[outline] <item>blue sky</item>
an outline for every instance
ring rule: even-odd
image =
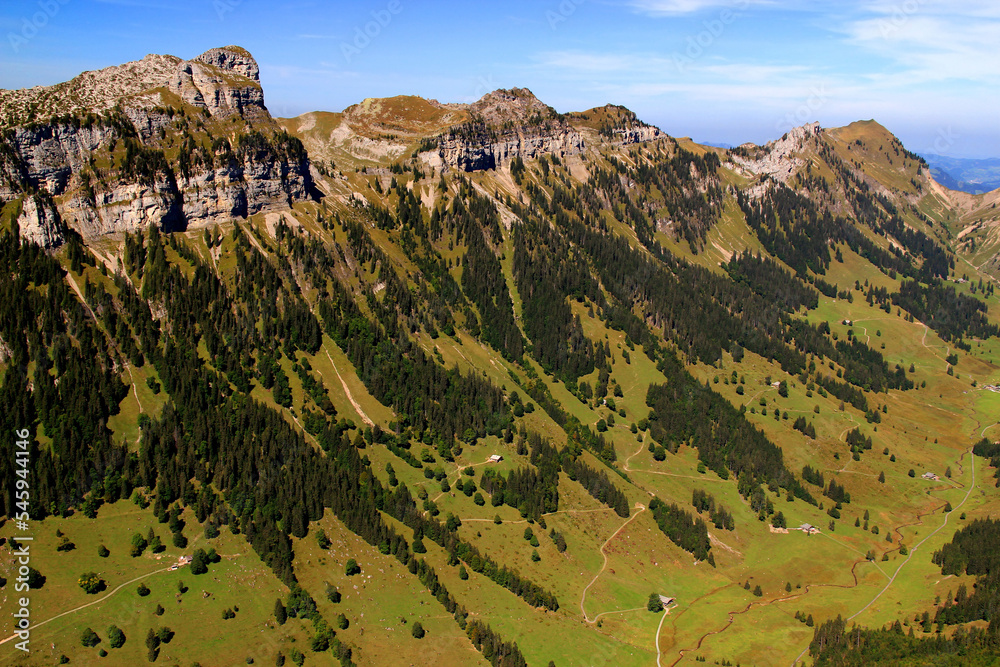
[[[47,85],[71,78],[80,72],[141,58],[148,53],[168,53],[189,59],[214,46],[238,43],[251,51],[260,64],[266,102],[274,115],[289,116],[316,109],[338,111],[367,97],[413,94],[445,101],[471,101],[497,87],[525,86],[559,111],[581,110],[606,103],[623,104],[672,135],[724,143],[764,142],[799,124],[815,120],[828,127],[873,117],[898,135],[911,150],[963,157],[1000,157],[1000,129],[996,121],[1000,100],[1000,4],[992,0],[872,0],[808,0],[554,0],[475,3],[378,0],[351,2],[223,0],[6,0],[0,7],[0,88]]]

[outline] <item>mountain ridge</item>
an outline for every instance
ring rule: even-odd
[[[949,192],[891,132],[871,120],[833,129],[807,123],[766,144],[723,149],[669,136],[616,104],[559,115],[525,89],[493,91],[480,104],[450,105],[411,96],[366,99],[343,110],[275,120],[240,91],[254,91],[249,55],[225,49],[171,66],[179,81],[104,112],[6,129],[0,140],[0,353],[0,423],[32,432],[32,565],[48,582],[32,592],[32,619],[61,618],[34,635],[55,648],[19,660],[32,666],[64,653],[74,663],[114,660],[254,664],[334,660],[343,664],[614,664],[641,667],[656,660],[762,664],[799,662],[814,640],[843,634],[835,615],[851,615],[863,626],[912,628],[915,648],[982,638],[981,600],[995,594],[972,573],[943,572],[931,555],[979,524],[1000,502],[990,468],[1000,384],[997,196]],[[15,456],[0,459],[0,517],[16,511]],[[139,594],[124,589],[106,604],[89,605],[93,580],[114,590],[144,576]],[[0,550],[0,576],[13,580],[13,549]],[[17,538],[15,522],[5,521],[0,538]],[[188,571],[162,570],[189,555]]]
[[[172,56],[156,56],[86,74],[58,86],[3,92],[3,104],[28,118],[28,122],[5,128],[0,139],[0,199],[10,201],[24,193],[32,200],[21,209],[21,233],[48,246],[60,244],[67,226],[89,238],[125,231],[137,231],[153,223],[167,231],[286,206],[292,201],[312,195],[308,158],[298,142],[281,133],[265,107],[257,62],[240,46],[212,49],[187,62]],[[40,122],[34,118],[51,113],[51,118]]]

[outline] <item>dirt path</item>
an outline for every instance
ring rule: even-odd
[[[863,559],[852,564],[851,573],[854,583],[849,585],[841,584],[807,584],[801,592],[788,595],[766,601],[759,600],[750,602],[742,609],[729,612],[726,624],[722,627],[705,633],[698,640],[695,646],[678,650],[678,657],[671,663],[670,667],[678,664],[684,657],[687,652],[700,649],[707,638],[719,634],[730,628],[735,621],[736,617],[745,614],[755,607],[761,607],[792,600],[805,596],[812,588],[839,588],[850,589],[858,586],[858,578],[856,572],[857,566],[865,562]],[[692,603],[714,594],[722,589],[718,589],[696,599]]]
[[[584,607],[586,595],[589,589],[597,580],[606,568],[608,560],[607,555],[604,550],[607,546],[626,526],[637,518],[640,514],[646,510],[646,506],[636,502],[635,508],[639,510],[636,512],[619,527],[600,547],[600,551],[603,557],[603,563],[600,569],[590,582],[584,589],[581,598],[580,607],[582,615],[587,623],[594,623],[597,619],[596,615],[592,620],[587,614]]]
[[[603,612],[595,616],[593,620],[596,622],[600,617],[607,615],[628,613],[640,611],[647,611],[646,607],[639,607],[641,608],[636,608],[621,610]]]
[[[324,346],[324,352],[328,358],[339,379],[346,396],[362,420],[369,426],[373,426],[374,422],[370,419],[356,400],[346,382],[341,375],[337,366],[326,348]]]
[[[622,469],[626,472],[634,472],[691,479],[707,482],[721,482],[726,483],[733,480],[723,479],[715,477],[686,475],[657,471],[633,469],[630,466],[631,459],[640,453],[645,448],[642,444],[636,451],[626,459]],[[653,493],[647,490],[652,497]],[[637,484],[638,488],[644,488]]]
[[[845,620],[851,621],[868,609],[884,595],[892,585],[904,567],[910,560],[919,547],[946,527],[951,515],[965,504],[976,487],[975,472],[975,456],[970,452],[972,475],[972,479],[966,494],[962,501],[954,507],[952,512],[945,514],[945,518],[941,525],[910,549],[906,558],[897,568],[885,585],[866,605]],[[897,535],[897,544],[901,541],[900,529],[914,525],[922,525],[924,516],[928,516],[940,512],[940,507],[926,513],[918,515],[916,522],[898,526],[893,530]],[[796,666],[809,649],[808,646],[793,660],[792,667]],[[855,574],[855,585],[857,585],[857,579]],[[808,592],[808,585],[805,592]]]
[[[455,467],[454,471],[452,473],[456,476],[456,481],[461,478],[462,472],[467,468],[472,468],[485,465],[492,463],[488,460],[479,463],[463,465],[456,462],[454,463]],[[451,493],[451,491],[446,492],[444,490],[431,500],[435,502],[447,493]],[[428,482],[432,482],[435,480],[431,479],[426,482],[422,482],[419,484],[425,484]]]
[[[812,589],[823,588],[842,588],[847,589],[856,588],[859,582],[856,570],[858,566],[870,562],[864,559],[860,559],[851,566],[852,584],[807,584],[801,592],[767,601],[752,601],[742,609],[729,612],[727,623],[722,627],[708,632],[701,636],[695,646],[678,650],[678,658],[671,663],[671,667],[681,661],[688,651],[700,649],[706,639],[729,629],[735,621],[736,616],[743,615],[755,607],[765,606],[796,599],[808,594]],[[914,546],[909,552],[906,559],[897,568],[891,577],[882,570],[878,563],[872,563],[888,580],[885,586],[862,608],[846,620],[852,620],[870,607],[889,589],[906,564],[919,547],[946,527],[951,514],[949,513],[942,524]],[[975,457],[969,452],[972,462],[972,481],[963,500],[954,508],[952,513],[964,505],[975,489]],[[897,534],[897,543],[900,543],[899,530],[912,525],[921,525],[924,517],[939,513],[942,507],[938,507],[928,512],[918,515],[916,522],[899,526],[894,529]],[[862,553],[824,533],[822,535],[846,548],[860,554]],[[795,658],[792,664],[794,667],[808,651],[808,646]],[[657,645],[659,636],[659,627],[657,633]]]
[[[946,364],[946,366],[950,366],[949,365],[946,360],[937,355],[937,354],[932,347],[926,344],[926,337],[929,331],[929,329],[925,323],[924,328],[924,333],[921,340],[921,344],[930,351],[933,356]],[[946,347],[946,355],[949,353],[950,349]]]
[[[78,296],[81,302],[87,309],[94,320],[95,324],[100,322],[95,313],[85,298],[83,293],[70,272],[66,272],[66,276],[69,283]],[[131,367],[128,363],[123,363],[124,367],[129,373],[134,396],[140,411],[144,411],[143,407],[137,393],[134,376]],[[117,345],[111,336],[108,337],[117,349]],[[122,350],[118,350],[120,355]]]
[[[659,644],[659,639],[662,626],[672,607],[665,607],[663,615],[658,625],[655,637],[655,642],[657,657],[657,667],[661,667],[661,652]]]
[[[121,584],[106,595],[98,599],[61,613],[55,616],[33,625],[32,631],[46,624],[65,616],[76,612],[88,607],[103,603],[120,590],[126,586],[153,575],[169,571],[169,567],[142,575]],[[16,634],[0,641],[0,646],[18,637]]]
[[[899,573],[917,551],[919,547],[946,527],[951,514],[962,507],[967,501],[976,487],[975,470],[975,455],[970,452],[972,481],[963,500],[954,507],[952,512],[946,513],[944,520],[940,526],[929,534],[909,550],[907,557],[898,567],[883,589],[867,604],[854,614],[846,619],[849,621],[852,620],[865,611],[881,597],[889,588],[893,583]]]

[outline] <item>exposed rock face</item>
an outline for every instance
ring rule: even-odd
[[[192,60],[180,63],[168,84],[168,89],[177,94],[187,103],[207,109],[212,116],[242,115],[267,113],[259,80],[259,69],[255,60],[245,50],[229,47],[221,49],[213,49]]]
[[[665,136],[657,127],[649,125],[636,125],[631,127],[614,131],[615,140],[619,141],[622,145],[627,145],[660,139]]]
[[[733,151],[732,155],[733,161],[747,172],[754,175],[765,174],[783,183],[787,181],[804,164],[803,160],[794,156],[795,153],[802,152],[807,141],[820,136],[820,123],[811,123],[792,129],[780,139],[769,142],[764,147],[745,146]],[[740,149],[744,154],[740,155]]]
[[[563,130],[554,134],[538,133],[524,133],[518,132],[509,138],[498,141],[480,143],[473,140],[449,139],[442,142],[438,151],[441,163],[463,171],[473,171],[493,169],[508,163],[516,157],[523,159],[533,159],[545,154],[552,154],[560,156],[582,152],[585,146],[583,136],[574,130]]]
[[[164,91],[176,94],[189,103],[206,108],[214,115],[224,115],[249,108],[265,113],[257,63],[246,50],[234,45],[210,50],[189,62],[170,55],[148,55],[141,60],[83,73],[69,81],[51,86],[17,90],[0,90],[0,123],[12,126],[47,121],[54,116],[106,112],[120,103],[127,108],[145,108],[169,103],[163,96]]]
[[[58,213],[52,202],[38,197],[25,197],[22,203],[21,215],[18,219],[19,233],[22,238],[47,248],[58,246],[63,242],[64,235],[63,226]]]
[[[518,157],[525,159],[536,158],[543,154],[553,154],[560,156],[582,152],[585,146],[583,136],[569,125],[555,110],[539,101],[528,89],[495,90],[468,107],[472,120],[454,130],[441,141],[437,150],[424,157],[425,162],[434,166],[445,166],[465,171],[473,171],[497,168]]]
[[[250,53],[240,47],[231,46],[220,48],[212,48],[194,59],[195,61],[234,72],[252,81],[259,82],[259,67],[255,60]]]
[[[85,72],[69,81],[51,86],[14,90],[0,90],[0,121],[8,125],[26,124],[35,121],[45,121],[55,115],[93,112],[98,113],[113,108],[119,101],[166,84],[182,60],[174,56],[151,54],[140,60],[98,70]],[[33,117],[27,112],[32,105],[36,110]]]
[[[97,85],[116,73],[127,72],[126,81],[90,94],[91,113],[122,105],[117,111],[97,117],[56,118],[53,123],[17,126],[0,135],[0,201],[24,198],[19,224],[22,236],[50,247],[62,242],[61,220],[80,231],[85,238],[119,232],[141,230],[152,224],[169,231],[288,207],[293,202],[307,197],[311,186],[308,157],[297,140],[280,139],[246,128],[254,136],[242,146],[239,134],[235,152],[227,143],[206,160],[182,169],[170,165],[158,147],[162,138],[176,131],[173,113],[159,105],[172,93],[208,117],[227,118],[237,116],[272,133],[275,126],[264,105],[257,64],[247,51],[236,47],[216,48],[188,62],[168,56],[148,56],[142,61],[83,75],[61,87],[74,89],[87,82]],[[154,165],[142,173],[124,169],[121,146],[132,142],[132,151],[152,150]],[[54,198],[58,208],[42,206],[32,197],[24,197],[24,191],[42,191]],[[152,83],[154,88],[140,93],[134,89]],[[112,103],[112,96],[123,93],[130,95]],[[96,169],[102,182],[94,183]]]
[[[585,136],[569,123],[565,117],[540,101],[528,89],[495,90],[473,104],[459,107],[470,112],[470,121],[454,128],[440,140],[437,150],[421,153],[421,160],[430,167],[444,167],[467,171],[495,169],[503,166],[516,158],[533,159],[549,154],[561,157],[581,153],[586,149]],[[632,144],[665,137],[658,128],[636,121],[613,131],[610,141],[621,144]]]

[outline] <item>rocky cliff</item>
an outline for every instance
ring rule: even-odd
[[[436,149],[422,154],[423,161],[432,166],[442,166],[465,171],[473,171],[498,168],[516,158],[531,159],[547,153],[561,156],[582,152],[585,146],[583,135],[567,122],[566,118],[538,100],[530,90],[516,88],[508,90],[497,90],[466,107],[471,117],[467,122],[453,128],[440,138]]]
[[[820,136],[821,130],[819,123],[812,123],[793,128],[779,139],[769,142],[762,147],[746,144],[730,151],[733,163],[747,175],[759,176],[764,175],[782,183],[786,182],[806,163],[798,155],[804,151],[811,140],[814,144]],[[762,186],[751,190],[755,196],[765,191],[766,187]]]
[[[237,46],[211,50],[188,62],[169,56],[148,56],[141,61],[81,75],[72,81],[46,89],[1,92],[0,98],[10,118],[27,108],[38,118],[40,109],[53,115],[46,122],[26,122],[6,128],[0,138],[0,202],[21,199],[20,234],[49,246],[60,244],[62,237],[53,215],[88,237],[142,229],[152,224],[169,231],[282,208],[308,196],[311,186],[308,157],[300,142],[279,130],[264,105],[257,64],[249,53]],[[37,204],[31,193],[45,193],[56,203],[53,211]]]
[[[587,132],[593,130],[610,143],[629,144],[658,139],[664,136],[658,128],[642,123],[628,109],[611,105],[580,113],[561,114],[540,101],[527,89],[496,90],[471,105],[452,105],[467,111],[470,119],[441,136],[435,149],[421,154],[422,160],[430,166],[451,168],[466,171],[493,169],[506,165],[516,158],[524,160],[550,155],[561,157],[584,152],[587,146]],[[588,135],[594,139],[594,131]]]

